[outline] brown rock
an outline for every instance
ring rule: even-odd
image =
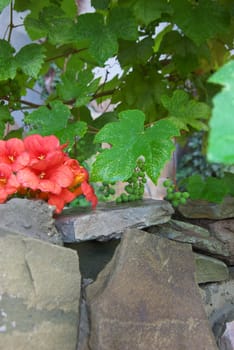
[[[234,264],[234,219],[228,219],[230,220],[225,220],[217,221],[209,225],[210,231],[216,239],[217,239],[222,242],[229,254],[228,255],[227,259],[229,264],[232,265]]]
[[[194,279],[195,267],[193,255],[190,245],[178,243],[143,232],[136,229],[130,229],[125,232],[112,260],[100,274],[95,282],[87,287],[87,299],[90,315],[91,332],[88,342],[90,350],[125,350],[129,349],[154,350],[158,349],[169,350],[180,350],[185,349],[194,350],[201,349],[206,350],[217,349],[202,304],[198,287]]]
[[[176,220],[171,220],[165,224],[153,226],[148,229],[148,232],[162,236],[172,240],[184,243],[188,243],[192,245],[195,249],[221,259],[228,263],[230,253],[228,249],[225,244],[215,237],[210,234],[209,230],[202,227],[185,222]]]
[[[5,229],[3,233],[0,229],[0,309],[0,349],[11,350],[75,350],[77,339],[77,327],[79,316],[79,300],[80,286],[79,263],[77,254],[72,250],[54,245],[38,240],[12,234],[8,234]]]
[[[200,218],[200,219],[204,218],[217,220],[229,218],[234,218],[234,197],[225,197],[222,203],[218,204],[216,203],[212,203],[202,200],[188,200],[186,204],[187,205],[183,205],[179,206],[178,210],[184,217],[189,218]]]

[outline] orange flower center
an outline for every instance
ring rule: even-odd
[[[9,155],[11,156],[8,156],[9,160],[12,162],[14,162],[15,158],[13,155]]]
[[[45,174],[47,173],[43,172],[41,174],[40,172],[39,178],[42,179],[47,175]]]
[[[0,176],[0,187],[4,186],[7,182],[7,179],[2,177],[2,179]]]
[[[43,154],[42,154],[38,156],[38,159],[41,160],[45,159],[45,155]]]

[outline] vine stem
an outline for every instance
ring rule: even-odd
[[[10,22],[8,27],[9,27],[8,39],[7,39],[9,43],[10,43],[12,32],[14,27],[13,20],[13,1],[11,1],[10,6]]]

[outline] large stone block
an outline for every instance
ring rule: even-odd
[[[64,242],[85,241],[92,240],[97,240],[104,241],[113,238],[120,238],[121,234],[126,228],[133,227],[142,228],[166,222],[170,219],[174,211],[171,205],[167,201],[155,200],[145,200],[136,202],[121,204],[109,203],[99,204],[95,210],[81,208],[77,208],[69,210],[65,210],[62,215],[58,216],[55,223],[58,230],[62,235]]]
[[[55,228],[53,215],[54,207],[50,206],[45,202],[40,200],[30,200],[22,198],[13,198],[5,203],[0,205],[0,229],[5,228],[9,230],[14,234],[19,234],[46,241],[59,245],[63,245],[61,236]]]
[[[90,333],[88,341],[88,350],[153,350],[158,349],[169,350],[195,350],[199,349],[210,350],[217,349],[202,303],[200,293],[194,278],[195,268],[194,258],[190,245],[175,242],[135,229],[130,229],[125,232],[112,260],[100,274],[95,282],[86,288],[90,322]]]
[[[2,231],[0,230],[0,323],[0,349],[11,350],[75,350],[77,339],[77,327],[79,315],[80,280],[78,256],[74,251],[38,240],[16,235],[7,234],[7,230]]]

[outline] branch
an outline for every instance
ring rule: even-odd
[[[76,54],[81,52],[85,50],[87,50],[87,48],[84,48],[80,49],[74,49],[68,52],[58,55],[51,57],[46,59],[45,62],[50,62],[63,57],[66,57],[72,54]]]
[[[13,27],[14,29],[13,18],[13,1],[11,1],[10,6],[10,19],[9,28],[8,39],[9,44],[10,42],[12,33]]]

